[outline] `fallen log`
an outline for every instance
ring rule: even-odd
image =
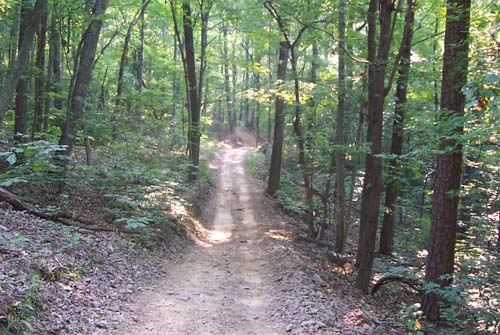
[[[115,228],[95,225],[97,223],[85,218],[71,215],[67,213],[61,212],[50,213],[44,212],[25,202],[24,202],[15,195],[5,189],[0,187],[0,202],[5,202],[10,204],[15,210],[24,211],[30,214],[45,220],[58,222],[68,226],[71,226],[92,231],[111,232],[120,232],[130,234],[138,234],[138,231],[122,228]]]
[[[384,285],[391,282],[398,282],[406,285],[421,295],[422,288],[422,284],[421,280],[414,278],[405,277],[401,275],[394,274],[390,274],[382,277],[375,283],[371,291],[371,294],[374,294]]]

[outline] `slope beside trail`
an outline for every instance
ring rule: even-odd
[[[223,149],[218,165],[218,181],[216,190],[204,210],[203,220],[213,220],[204,223],[207,228],[204,239],[198,243],[178,262],[165,265],[167,274],[155,290],[144,293],[136,298],[131,307],[138,316],[135,325],[127,326],[128,330],[119,333],[136,335],[149,334],[280,334],[285,332],[277,328],[269,318],[272,297],[270,287],[273,277],[268,271],[272,259],[268,258],[269,223],[259,220],[252,202],[253,196],[262,196],[260,191],[250,184],[244,170],[244,157],[249,147]]]

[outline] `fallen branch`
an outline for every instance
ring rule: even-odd
[[[320,240],[301,235],[297,235],[297,239],[303,241],[316,244],[320,246],[326,247],[330,249],[334,249],[334,245],[323,240]]]
[[[418,279],[405,277],[401,275],[391,274],[392,275],[387,275],[381,278],[376,282],[371,291],[371,294],[374,294],[384,285],[391,282],[397,282],[405,284],[412,289],[420,294],[421,294],[422,288],[422,282]]]
[[[62,224],[92,231],[115,232],[119,232],[131,234],[138,234],[138,231],[121,228],[115,228],[100,226],[96,226],[94,222],[85,218],[77,216],[73,216],[67,213],[61,212],[51,213],[47,213],[39,210],[33,206],[20,200],[17,196],[3,188],[0,187],[0,202],[5,202],[10,204],[14,209],[27,212],[27,213],[49,221],[56,221]]]

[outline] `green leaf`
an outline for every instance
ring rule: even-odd
[[[8,161],[9,165],[13,165],[17,162],[17,158],[15,153],[12,153],[7,159],[7,163]]]
[[[8,187],[16,183],[24,183],[28,182],[27,180],[17,177],[13,178],[10,178],[0,182],[0,187]]]
[[[490,84],[495,84],[499,82],[500,80],[500,76],[499,76],[495,74],[488,74],[484,76],[484,81]]]

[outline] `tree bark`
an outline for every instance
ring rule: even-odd
[[[404,30],[399,52],[400,61],[398,69],[399,73],[396,90],[396,97],[391,144],[391,153],[392,157],[389,162],[388,173],[388,180],[385,195],[384,215],[380,234],[379,253],[385,255],[391,255],[393,250],[394,230],[394,223],[395,219],[394,214],[396,201],[400,192],[400,164],[398,156],[402,155],[404,138],[403,135],[406,105],[407,99],[407,90],[411,61],[411,49],[413,32],[414,12],[414,4],[413,0],[407,0],[407,5]]]
[[[345,17],[346,4],[344,0],[340,0],[339,7],[339,47],[338,55],[339,59],[338,64],[338,102],[336,119],[335,146],[335,162],[336,172],[335,179],[336,187],[335,198],[336,230],[335,251],[338,253],[343,253],[346,241],[345,231],[345,164],[344,137],[344,117],[346,109],[346,88],[345,75],[346,71],[345,46],[345,32],[346,28]]]
[[[381,179],[382,175],[382,161],[378,156],[382,151],[383,114],[385,90],[384,81],[391,39],[391,15],[393,8],[393,3],[389,0],[370,0],[368,15],[368,59],[370,63],[368,73],[368,122],[367,141],[372,145],[365,159],[365,175],[363,185],[357,264],[359,268],[356,282],[356,286],[364,292],[368,292],[368,287],[371,275],[375,248],[375,244],[382,189]],[[380,31],[377,44],[377,17],[380,23]],[[377,16],[377,8],[380,8],[380,12]]]
[[[73,89],[70,95],[68,109],[65,122],[62,128],[62,134],[59,141],[59,145],[67,145],[64,155],[70,156],[76,141],[76,135],[84,116],[87,93],[92,75],[92,71],[96,50],[103,21],[103,17],[108,5],[108,0],[95,0],[91,14],[92,20],[84,32],[82,38],[82,46],[81,55],[78,60],[78,66],[77,71],[72,75],[75,77]]]
[[[274,131],[272,151],[269,173],[268,184],[266,192],[272,196],[276,196],[276,191],[279,189],[281,170],[284,129],[285,126],[284,121],[284,110],[285,104],[284,99],[280,94],[286,80],[286,74],[288,54],[289,49],[286,41],[280,42],[278,62],[277,73],[277,94],[275,98],[275,116]]]
[[[437,155],[432,209],[431,233],[424,281],[437,283],[442,287],[451,284],[454,270],[454,261],[457,225],[457,219],[462,163],[462,144],[456,139],[463,134],[463,120],[455,128],[450,130],[442,137],[439,148],[442,152]],[[447,0],[446,29],[445,36],[441,96],[441,113],[440,117],[442,121],[454,123],[453,119],[461,120],[464,114],[465,97],[462,92],[462,87],[466,84],[468,65],[468,42],[471,0]],[[429,320],[434,321],[439,320],[439,297],[436,293],[426,292],[422,299],[422,309]],[[443,274],[448,276],[443,278]]]
[[[190,119],[188,135],[189,137],[188,143],[189,149],[190,166],[188,179],[190,181],[194,181],[198,178],[200,145],[200,109],[199,98],[197,92],[196,71],[194,45],[191,9],[188,2],[183,2],[182,6],[183,10],[184,41],[186,68],[186,72],[189,96]]]

